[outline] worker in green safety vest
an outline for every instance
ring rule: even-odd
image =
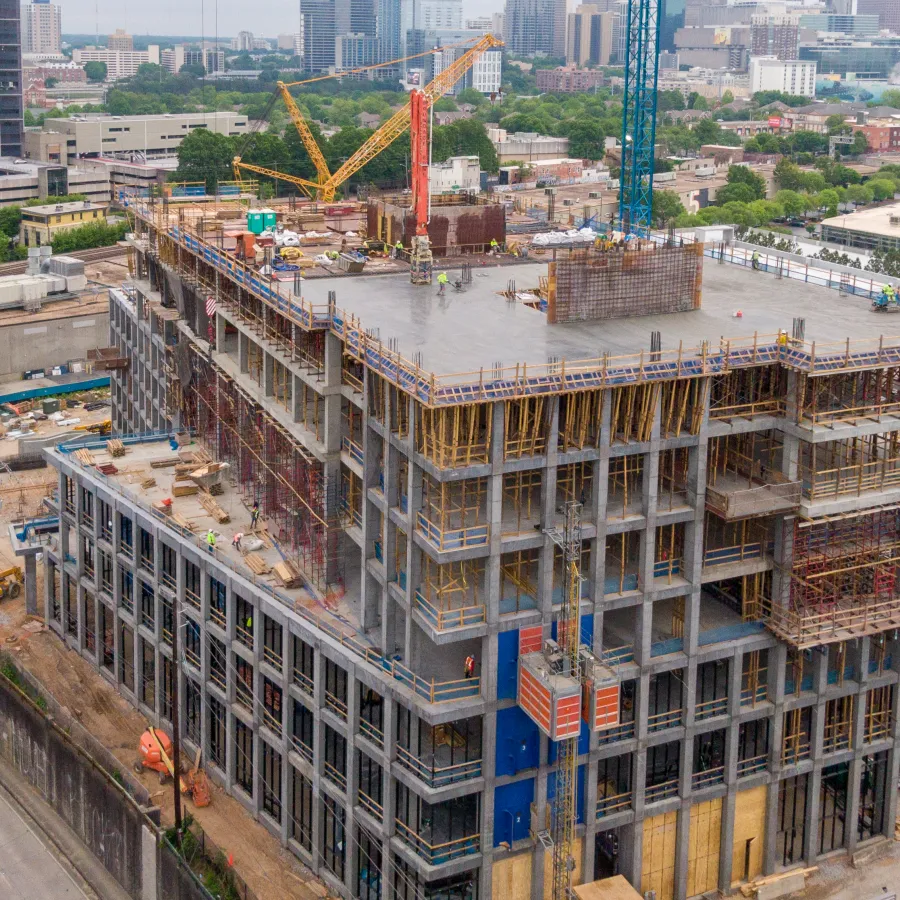
[[[439,286],[438,294],[442,296],[445,292],[446,286],[448,283],[448,277],[446,272],[440,272],[437,277],[437,281]]]
[[[402,241],[398,240],[395,244],[394,249],[394,259],[400,259],[402,255],[403,246]]]

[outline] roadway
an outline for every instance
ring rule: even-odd
[[[0,897],[16,900],[89,900],[88,895],[83,892],[69,873],[14,808],[0,794]]]

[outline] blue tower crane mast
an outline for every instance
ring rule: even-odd
[[[627,14],[625,73],[625,87],[623,105],[622,157],[619,206],[621,230],[645,236],[651,228],[655,137],[657,108],[657,89],[662,0],[629,0]]]

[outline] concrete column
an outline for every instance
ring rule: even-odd
[[[687,883],[689,851],[690,825],[690,814],[691,808],[689,804],[685,803],[677,810],[677,824],[675,854],[675,889],[674,896],[675,900],[685,900],[687,893]]]
[[[35,616],[39,615],[38,607],[37,588],[37,576],[36,553],[29,553],[24,556],[25,580],[25,598],[26,614]]]

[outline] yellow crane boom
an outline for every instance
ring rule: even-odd
[[[327,201],[333,200],[336,189],[392,143],[409,127],[411,118],[410,102],[407,102],[403,108],[396,113],[364,142],[331,177],[322,190],[323,199]],[[479,56],[486,51],[503,45],[503,41],[490,34],[487,34],[431,81],[424,89],[424,93],[432,102],[450,90],[474,63]]]
[[[326,184],[331,178],[331,174],[324,156],[302,114],[288,88],[284,82],[278,82],[277,86],[281,94],[291,119],[317,172],[319,184]]]
[[[315,199],[322,186],[318,183],[296,176],[290,175],[271,169],[243,162],[240,157],[234,157],[233,164],[235,178],[238,182],[242,181],[240,174],[241,170],[252,172],[297,185],[310,199]]]

